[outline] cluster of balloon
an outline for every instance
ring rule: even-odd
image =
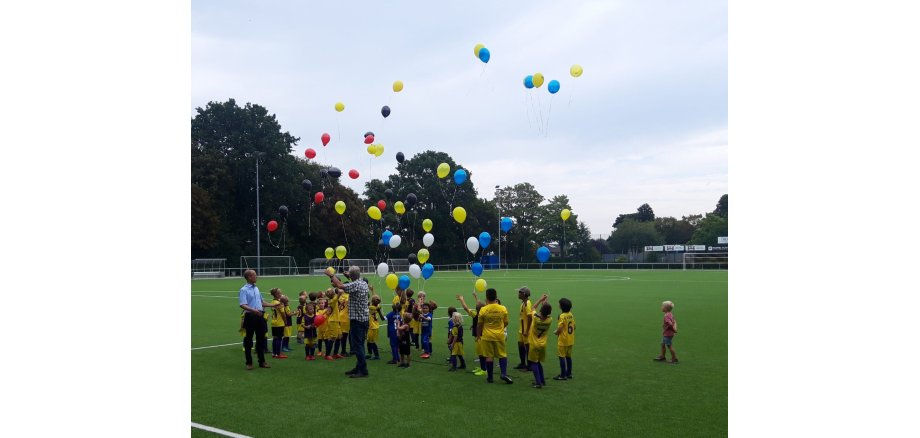
[[[360,176],[359,172],[355,169],[351,169],[348,174],[351,179],[356,179]]]
[[[544,263],[548,261],[550,258],[550,250],[546,247],[545,246],[541,246],[541,247],[537,249],[536,254],[537,259],[540,263]]]
[[[378,157],[382,155],[384,151],[384,145],[380,144],[369,144],[367,148],[367,152],[371,155]]]
[[[401,237],[398,235],[396,235],[389,230],[387,230],[382,233],[381,241],[383,245],[386,245],[392,248],[397,248],[401,243]]]
[[[384,118],[386,118],[390,115],[391,111],[390,107],[386,105],[384,105],[381,110],[381,113]]]
[[[474,54],[478,59],[484,63],[488,63],[490,59],[490,50],[481,43],[474,45]]]
[[[396,157],[397,162],[399,163],[403,163],[405,159],[403,152],[397,152]]]

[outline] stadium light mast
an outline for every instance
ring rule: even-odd
[[[498,210],[498,233],[497,237],[498,249],[498,269],[501,270],[501,217],[500,196],[499,185],[495,185],[496,193],[496,198],[499,200],[496,203]]]
[[[260,198],[259,175],[259,160],[265,153],[256,150],[255,153],[246,153],[245,157],[254,157],[256,166],[256,217],[255,225],[256,231],[257,255],[257,270],[256,268],[257,275],[261,275],[261,260],[260,251],[261,247],[260,242],[261,223],[260,212]]]

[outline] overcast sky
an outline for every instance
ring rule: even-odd
[[[369,176],[383,178],[394,171],[399,150],[409,157],[428,148],[445,152],[469,170],[480,196],[491,200],[495,187],[530,181],[544,197],[568,194],[575,214],[589,226],[594,236],[608,236],[615,217],[648,202],[658,216],[680,216],[713,211],[720,196],[728,192],[727,101],[727,4],[723,1],[668,2],[654,1],[539,2],[440,2],[192,1],[192,80],[191,113],[210,102],[235,98],[239,104],[258,103],[276,115],[284,130],[301,139],[294,153],[302,156],[306,147],[317,149],[321,162],[361,172],[359,180],[340,179],[360,193]],[[559,93],[550,95],[545,84],[539,89],[526,90],[523,77],[537,72],[562,83]],[[361,137],[369,129],[386,148],[383,157],[371,159]],[[474,57],[473,47],[482,42],[492,53],[487,65]],[[576,63],[584,67],[584,75],[573,79],[568,69]],[[391,91],[395,79],[406,84],[401,94]],[[333,140],[324,149],[319,138],[326,131]],[[393,112],[385,121],[379,111],[388,104]],[[345,102],[345,112],[336,113],[334,103]]]

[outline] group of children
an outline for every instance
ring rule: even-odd
[[[341,289],[330,288],[323,292],[300,292],[298,308],[292,312],[288,299],[278,287],[270,290],[273,299],[271,312],[265,312],[265,319],[270,323],[272,334],[272,358],[287,359],[285,352],[293,351],[288,343],[296,326],[297,342],[305,345],[305,360],[312,361],[319,355],[330,361],[347,357],[349,325],[348,308],[348,294]],[[380,360],[377,342],[381,322],[385,320],[392,358],[387,364],[397,364],[401,368],[410,368],[412,346],[423,351],[419,358],[429,359],[433,353],[432,342],[435,302],[427,299],[425,292],[420,291],[416,300],[413,289],[396,288],[390,313],[382,315],[381,298],[374,293],[370,300],[366,359]],[[536,303],[530,303],[530,288],[523,287],[517,291],[521,303],[519,313],[518,348],[520,363],[515,369],[532,372],[534,379],[532,386],[539,389],[546,385],[542,364],[545,359],[548,335],[552,324],[552,308],[545,293]],[[552,379],[561,381],[572,379],[572,352],[575,341],[575,319],[571,311],[573,302],[563,297],[558,303],[561,310],[554,333],[557,337],[557,352],[561,372]],[[464,353],[464,317],[452,306],[447,309],[448,328],[447,345],[451,372],[466,368]],[[469,308],[462,295],[455,296],[462,308],[473,319],[468,333],[475,339],[479,365],[471,371],[479,377],[487,373],[483,368],[487,362],[480,344],[479,313],[485,305],[474,292],[475,308]],[[661,310],[665,313],[660,355],[654,361],[666,361],[666,348],[671,354],[671,363],[679,363],[671,342],[677,331],[677,325],[672,313],[673,302],[664,301]],[[245,336],[241,315],[240,334]]]

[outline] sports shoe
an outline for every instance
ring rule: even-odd
[[[448,369],[449,372],[453,372],[457,371],[457,368],[456,367],[452,367]]]
[[[503,381],[508,384],[512,384],[513,382],[513,380],[509,377],[506,375],[500,377],[502,381]]]
[[[345,375],[350,376],[358,373],[357,369],[354,369],[354,368],[350,370],[346,372],[345,371]]]
[[[473,373],[474,373],[474,374],[479,372],[482,371],[480,367],[476,366],[478,367],[476,367],[470,372]]]
[[[261,368],[271,368],[271,366],[267,363],[263,363],[258,366]]]
[[[370,360],[380,360],[380,357],[378,356],[374,356],[376,357],[371,357]]]
[[[423,359],[428,359],[430,358],[430,354],[426,353],[424,353],[419,357]]]
[[[390,364],[396,364],[399,362],[395,360],[391,360],[385,363]]]
[[[283,354],[280,354],[276,357],[279,359],[285,359],[289,357]]]
[[[574,377],[570,374],[565,377],[569,380],[572,380],[573,378]]]
[[[487,383],[494,383],[493,379],[491,378],[487,378]]]
[[[366,373],[356,373],[349,376],[351,378],[366,378],[370,376]]]
[[[253,370],[253,368],[254,368],[252,364],[247,364],[246,367],[247,370]]]
[[[326,355],[325,358],[325,360],[329,361],[333,361],[335,360],[332,356]]]
[[[655,361],[664,362],[666,360],[665,357],[661,356],[658,356],[652,359]]]
[[[482,376],[487,374],[487,372],[483,370],[479,370],[479,371],[474,372],[474,375],[478,376]]]
[[[677,364],[680,362],[676,359],[672,359],[669,363],[673,364]]]
[[[520,370],[528,370],[528,369],[527,365],[521,364],[516,365],[513,369]]]
[[[530,386],[533,386],[531,387],[537,389],[541,389],[542,387],[543,386],[538,384],[534,384]]]
[[[561,381],[563,380],[567,380],[567,377],[560,375],[556,375],[558,376],[553,377],[553,380]]]
[[[346,356],[344,356],[340,354],[336,354],[332,356],[335,359],[341,359],[345,357]]]
[[[462,366],[458,366],[458,369],[466,369],[466,366],[464,365],[460,365]]]

